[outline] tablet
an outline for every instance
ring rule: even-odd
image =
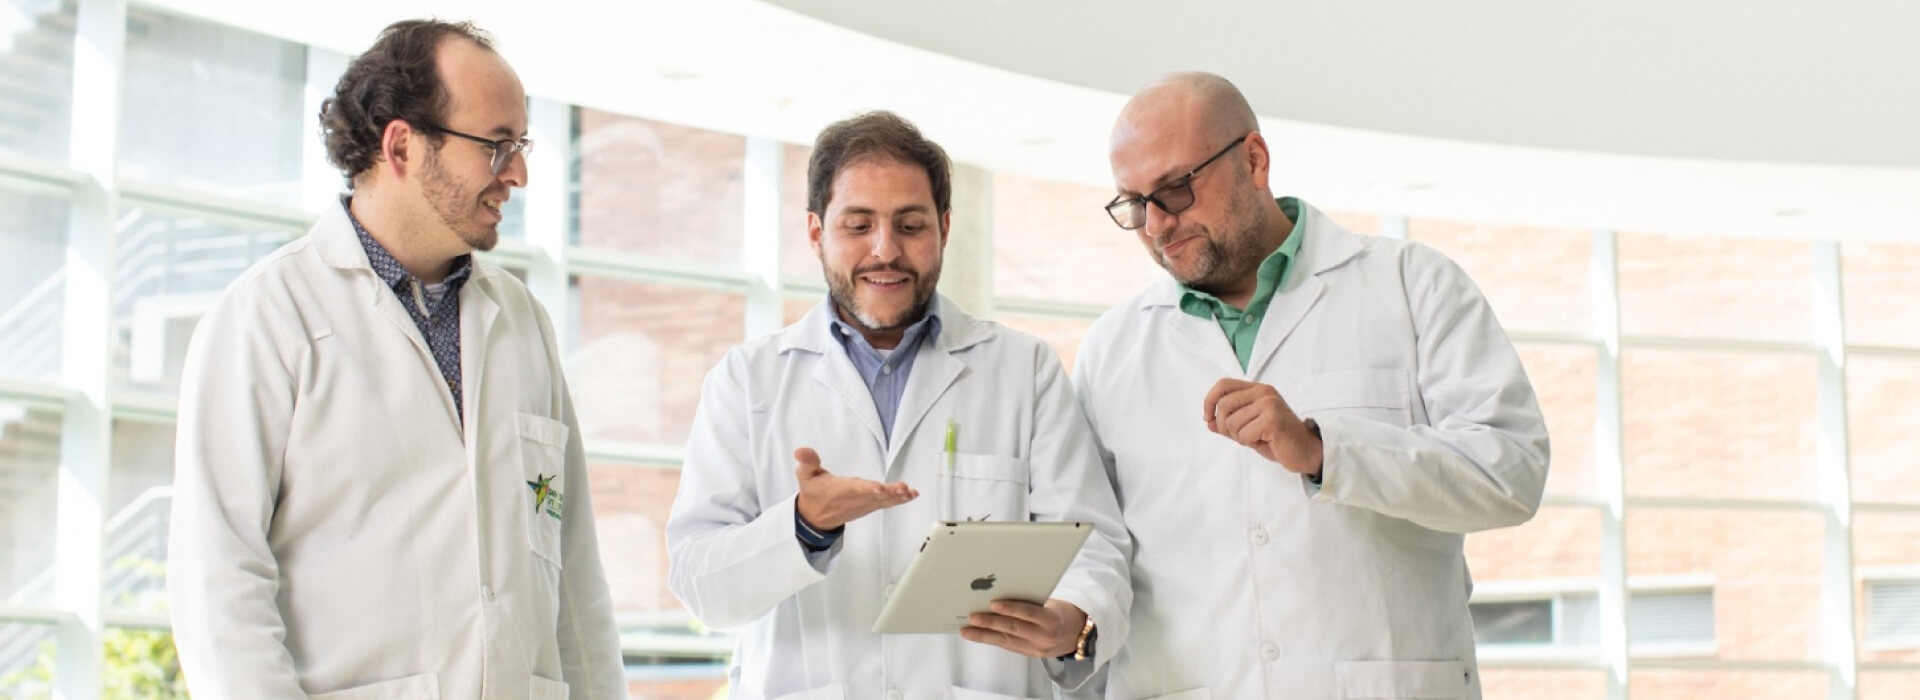
[[[904,576],[887,599],[872,631],[889,634],[955,633],[964,626],[970,613],[988,611],[994,600],[1012,599],[1041,603],[1047,600],[1092,530],[1086,522],[937,522]]]

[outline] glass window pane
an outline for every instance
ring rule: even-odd
[[[211,307],[220,292],[254,262],[302,234],[288,230],[151,207],[132,206],[120,214],[114,288],[115,387],[168,394],[177,390],[187,344],[197,322]]]
[[[1532,600],[1528,601],[1475,603],[1470,606],[1476,644],[1525,645],[1551,645],[1554,641],[1552,600]]]
[[[1513,225],[1501,225],[1434,219],[1411,219],[1408,223],[1409,238],[1436,247],[1463,268],[1487,298],[1507,330],[1577,333],[1591,333],[1590,269],[1592,238],[1586,231]]]
[[[1675,629],[1697,629],[1695,622],[1678,625],[1674,605],[1687,603],[1680,595],[1665,598],[1666,608],[1658,607],[1658,594],[1711,592],[1714,645],[1658,645],[1636,633],[1635,656],[1680,654],[1730,660],[1804,661],[1821,659],[1820,577],[1823,558],[1824,519],[1818,513],[1793,511],[1715,510],[1686,510],[1629,508],[1625,519],[1628,574],[1635,592],[1634,619],[1647,627],[1655,620],[1676,621]],[[1682,612],[1697,610],[1697,602],[1680,606]],[[1713,693],[1696,697],[1739,697]]]
[[[1864,631],[1866,640],[1873,644],[1920,646],[1920,580],[1881,580],[1866,582],[1864,601],[1868,612]]]
[[[60,198],[0,190],[0,249],[7,253],[0,256],[0,377],[33,381],[58,381],[61,369],[61,349],[63,340],[65,259],[68,239],[68,203]]]
[[[22,700],[48,698],[52,696],[53,673],[57,646],[57,628],[52,625],[12,622],[0,622],[0,688],[7,689],[8,697]]]
[[[807,204],[808,191],[807,167],[812,147],[793,144],[784,144],[782,150],[779,209],[781,273],[784,278],[814,284],[824,285],[818,256],[812,251],[807,232],[808,215]]]
[[[1920,305],[1913,302],[1920,297],[1920,245],[1848,243],[1842,246],[1843,299],[1847,341],[1853,344],[1920,347]]]
[[[1856,500],[1911,503],[1920,503],[1920,430],[1920,406],[1913,398],[1920,395],[1920,359],[1884,357],[1854,353],[1848,360],[1846,374],[1849,465],[1853,494]]]
[[[1547,580],[1566,581],[1597,580],[1600,573],[1601,525],[1600,512],[1592,507],[1544,506],[1533,519],[1519,526],[1474,533],[1466,538],[1465,551],[1473,577],[1480,592],[1489,592],[1498,588],[1498,582]]]
[[[1821,671],[1773,671],[1739,670],[1735,671],[1665,670],[1636,669],[1631,672],[1629,680],[1629,694],[1637,700],[1690,700],[1702,698],[1739,698],[1743,700],[1802,700],[1827,697],[1829,675]]]
[[[1049,345],[1059,356],[1064,370],[1070,375],[1082,342],[1092,323],[1092,319],[1083,318],[1000,313],[993,319],[1006,326],[1038,337]]]
[[[1629,634],[1632,645],[1639,650],[1657,651],[1662,648],[1678,645],[1703,646],[1716,642],[1714,595],[1711,589],[1676,592],[1635,591],[1630,594],[1629,609],[1630,613]]]
[[[55,545],[56,499],[61,446],[62,415],[57,412],[0,401],[0,603],[7,607],[39,607],[53,604]]]
[[[799,321],[816,306],[822,302],[824,298],[807,297],[803,298],[790,296],[783,299],[783,325],[790,325]]]
[[[1622,233],[1617,238],[1622,333],[1629,335],[1716,338],[1806,342],[1811,339],[1812,244],[1807,242]]]
[[[636,697],[678,697],[707,698],[724,683],[726,659],[732,638],[708,629],[689,614],[668,588],[668,564],[664,532],[680,477],[679,468],[597,463],[588,467],[602,560],[618,625],[629,650],[627,656],[629,692]]]
[[[1605,697],[1606,677],[1604,671],[1582,670],[1551,670],[1508,668],[1488,668],[1483,665],[1481,675],[1484,700],[1598,700]]]
[[[1136,233],[1118,228],[1101,208],[1115,195],[1110,187],[1038,179],[1005,173],[994,173],[992,195],[994,255],[994,290],[995,296],[1114,305],[1167,275],[1143,248]]]
[[[1595,451],[1593,439],[1597,385],[1598,350],[1592,347],[1573,345],[1523,344],[1517,344],[1517,349],[1537,397],[1548,428],[1552,450],[1546,491],[1553,494],[1588,495],[1594,492],[1593,464]]]
[[[1628,495],[1649,496],[1812,500],[1817,492],[1814,476],[1817,366],[1812,354],[1719,352],[1627,348],[1623,353],[1622,370],[1626,484]]]
[[[305,129],[304,108],[306,49],[299,44],[180,16],[135,8],[128,11],[121,119],[120,175],[130,180],[189,188],[223,196],[297,207],[300,202],[302,152],[309,139],[319,138]]]
[[[113,444],[104,536],[102,598],[104,605],[113,610],[141,613],[163,613],[168,610],[165,581],[175,442],[175,425],[119,419],[113,422]]]
[[[131,628],[115,628],[105,630],[102,641],[103,698],[140,698],[144,700],[187,700],[188,695],[171,632],[163,629]]]
[[[577,243],[584,247],[633,253],[672,260],[738,268],[742,263],[745,137],[576,107],[577,143],[573,166],[577,196]]]
[[[602,440],[682,446],[687,439],[704,378],[732,346],[744,340],[745,296],[739,293],[601,278],[577,277],[572,280],[579,302],[579,338],[569,359],[569,380],[584,436],[590,449]]]
[[[71,0],[0,0],[0,150],[55,162],[65,162],[68,156],[76,16],[76,3]]]
[[[1856,586],[1856,636],[1859,641],[1859,660],[1864,663],[1920,663],[1920,637],[1903,634],[1875,634],[1876,627],[1884,632],[1902,628],[1911,629],[1919,622],[1920,610],[1913,609],[1911,596],[1889,601],[1886,591],[1868,583],[1920,586],[1920,515],[1855,512],[1852,531]]]

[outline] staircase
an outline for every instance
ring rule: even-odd
[[[75,0],[10,0],[2,12],[19,12],[25,27],[0,22],[0,37],[0,149],[21,152],[48,160],[62,160],[65,151],[45,152],[50,148],[64,149],[68,141],[72,73],[71,64],[76,23]]]

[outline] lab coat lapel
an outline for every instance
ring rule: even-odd
[[[866,428],[875,450],[885,450],[886,437],[870,392],[838,340],[832,337],[830,302],[823,302],[815,307],[796,328],[790,328],[782,338],[782,351],[799,350],[815,354],[811,378],[838,399],[853,422]],[[860,462],[824,453],[821,458],[831,464],[849,465]],[[783,406],[782,410],[815,410],[810,406]],[[846,439],[852,436],[833,435],[820,438],[829,441]],[[877,478],[878,474],[856,474],[865,478]]]
[[[1317,210],[1303,203],[1300,212],[1301,218],[1292,235],[1305,235],[1292,272],[1281,289],[1276,292],[1263,319],[1248,365],[1248,377],[1260,377],[1278,349],[1309,314],[1326,291],[1327,285],[1320,275],[1344,264],[1359,254],[1365,247],[1357,236],[1344,230]]]
[[[948,299],[941,297],[938,302],[940,311],[941,329],[939,337],[923,343],[916,358],[895,416],[893,438],[888,448],[888,480],[898,480],[902,468],[900,446],[906,444],[936,403],[968,370],[966,362],[957,353],[992,337],[991,325],[974,320]]]
[[[494,287],[490,272],[483,270],[481,262],[474,261],[471,276],[461,290],[460,304],[461,366],[460,375],[465,419],[464,432],[467,444],[475,445],[484,386],[482,380],[491,336],[502,307],[493,296]],[[446,396],[451,407],[451,393]]]

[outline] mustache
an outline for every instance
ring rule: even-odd
[[[854,277],[875,272],[893,272],[908,276],[913,279],[919,279],[920,272],[896,263],[882,263],[884,264],[873,265],[856,268],[849,277]]]

